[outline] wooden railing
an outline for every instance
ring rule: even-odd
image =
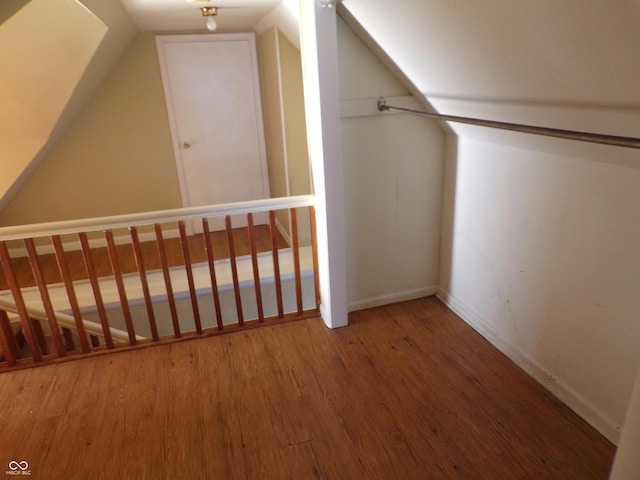
[[[320,299],[313,195],[294,197],[43,224],[0,228],[0,261],[2,268],[0,299],[0,371],[37,365],[104,352],[118,351],[188,338],[212,335],[274,322],[318,315]]]

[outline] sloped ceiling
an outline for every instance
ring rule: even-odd
[[[31,163],[34,157],[45,144],[85,71],[86,66],[105,36],[107,29],[103,22],[75,0],[33,0],[0,26],[0,64],[3,74],[0,78],[0,159],[3,166],[0,177],[0,199],[13,188],[24,171]],[[51,6],[46,20],[37,13]]]
[[[493,0],[344,0],[343,6],[439,113],[476,116],[498,120],[530,123],[559,128],[580,129],[618,135],[639,136],[640,130],[640,3],[636,0],[523,0],[517,1]],[[468,133],[479,128],[452,126],[459,132]]]
[[[0,61],[6,74],[1,81],[0,98],[3,109],[0,113],[0,156],[3,166],[0,178],[0,212],[4,209],[46,155],[48,149],[54,145],[89,99],[117,59],[136,34],[137,29],[125,14],[118,0],[32,0],[0,26]]]

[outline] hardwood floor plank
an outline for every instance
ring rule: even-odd
[[[261,380],[266,400],[264,406],[274,425],[274,432],[279,448],[309,441],[311,437],[311,433],[304,419],[304,404],[300,390],[300,385],[289,359],[285,355],[287,348],[282,337],[272,334],[271,329],[266,329],[263,336],[251,338],[252,348],[257,358],[256,375]]]
[[[27,460],[35,478],[107,478],[190,479],[196,478],[255,479],[459,479],[606,480],[615,448],[433,297],[351,314],[349,327],[329,331],[320,320],[305,320],[230,334],[0,375],[0,401],[4,408],[0,420],[0,463]]]
[[[285,466],[285,475],[282,480],[295,480],[306,479],[310,480],[315,479],[320,480],[325,478],[322,474],[321,469],[314,451],[311,440],[299,443],[289,445],[280,449],[282,462]]]
[[[233,475],[233,478],[249,478],[280,479],[284,477],[284,469],[279,454],[279,447],[274,440],[275,435],[273,419],[269,412],[263,381],[259,376],[258,359],[254,350],[250,336],[227,335],[225,339],[230,370],[234,375],[228,393],[233,402],[229,417],[231,421],[228,425],[231,440],[229,456],[229,460],[232,465],[244,465],[245,471],[240,475]],[[237,355],[237,351],[242,351],[243,355]]]
[[[448,405],[428,387],[430,382],[424,382],[424,373],[413,375],[412,370],[430,372],[430,368],[421,368],[420,364],[404,363],[386,365],[377,357],[371,356],[360,342],[356,329],[343,337],[344,342],[337,342],[350,376],[340,386],[348,397],[354,391],[362,393],[344,408],[342,422],[353,441],[357,440],[360,453],[368,465],[376,460],[375,471],[382,478],[407,478],[406,468],[426,468],[430,473],[430,478],[465,478],[457,473],[465,461],[455,443],[442,436],[435,438],[431,435],[435,424],[437,432],[443,429],[441,422],[445,422],[451,430],[452,417],[439,409]],[[402,450],[404,441],[412,445],[427,445],[426,449]],[[432,454],[440,450],[447,451],[447,463],[439,462],[441,456]],[[367,429],[368,433],[362,441],[355,436]],[[359,416],[354,416],[351,412],[357,400]],[[388,435],[389,430],[396,435]],[[397,456],[401,450],[402,456]],[[367,443],[360,445],[363,440]]]

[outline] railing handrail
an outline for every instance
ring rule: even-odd
[[[82,232],[97,231],[173,222],[197,219],[204,217],[217,217],[229,215],[240,215],[250,213],[267,212],[271,210],[275,210],[305,207],[315,205],[315,197],[311,195],[294,196],[212,205],[192,207],[128,214],[62,221],[39,223],[34,224],[0,227],[0,241],[18,240],[25,238],[34,238]]]
[[[47,363],[54,357],[47,356],[49,331],[59,358],[68,357],[67,352],[81,353],[72,330],[77,330],[83,355],[103,346],[109,351],[132,348],[144,339],[135,333],[140,328],[150,344],[181,339],[186,335],[195,337],[218,334],[226,331],[258,326],[267,321],[288,321],[318,315],[320,304],[320,285],[318,271],[315,197],[311,195],[297,196],[214,205],[0,228],[0,259],[8,292],[0,294],[0,346],[5,352],[4,360],[0,358],[0,370]],[[21,239],[37,289],[29,300],[24,267],[9,250],[20,250]],[[6,312],[18,314],[29,352],[23,352],[13,337],[13,329]],[[55,271],[54,260],[57,264],[65,295],[54,299],[45,272]],[[108,311],[112,306],[121,313],[125,324],[112,329]],[[83,319],[80,303],[85,300],[87,308],[95,308],[100,322]],[[88,285],[81,286],[74,278],[79,262],[83,263]],[[159,298],[167,301],[167,315],[155,315],[153,306]],[[214,307],[201,312],[199,297],[206,295]],[[302,265],[309,271],[310,261],[313,267],[313,286],[302,272]],[[296,296],[284,297],[283,282],[289,282]],[[177,300],[189,298],[192,307],[183,312]],[[262,296],[262,286],[270,276],[274,277],[266,296]],[[244,288],[251,288],[255,304],[247,298]],[[71,247],[77,246],[81,255],[67,255]],[[111,274],[101,277],[106,271],[105,259],[111,264]],[[144,300],[144,310],[132,310],[133,304],[141,305]],[[172,265],[181,255],[178,266],[172,276]],[[280,222],[280,212],[287,215],[288,222]],[[96,250],[90,243],[90,236],[100,248]],[[298,214],[304,215],[304,222],[298,223]],[[134,267],[138,274],[127,275]],[[287,249],[292,251],[290,256],[283,254]],[[193,260],[203,263],[201,269]],[[148,239],[141,243],[141,235]]]
[[[73,317],[69,315],[59,312],[55,312],[56,321],[60,327],[76,330],[77,326]],[[82,319],[85,330],[88,334],[102,337],[104,334],[101,324],[84,319]],[[33,306],[26,306],[27,312],[31,318],[41,321],[47,321],[47,315],[44,309],[40,309]],[[0,296],[0,309],[13,313],[19,313],[16,304],[5,297]],[[127,332],[111,327],[110,326],[109,330],[113,339],[124,342],[129,342],[129,337]],[[136,334],[136,340],[140,341],[146,338]]]

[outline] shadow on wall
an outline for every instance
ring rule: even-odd
[[[41,150],[49,145],[50,139],[95,53],[99,48],[108,30],[107,26],[81,4],[73,0],[31,0],[0,26],[0,55],[4,64],[12,67],[0,77],[0,92],[3,107],[0,113],[0,162],[3,166],[0,182],[0,210],[6,206],[9,197],[17,191]]]
[[[11,1],[5,2],[0,3],[0,26],[12,16],[19,10],[25,6],[31,0],[15,0]]]

